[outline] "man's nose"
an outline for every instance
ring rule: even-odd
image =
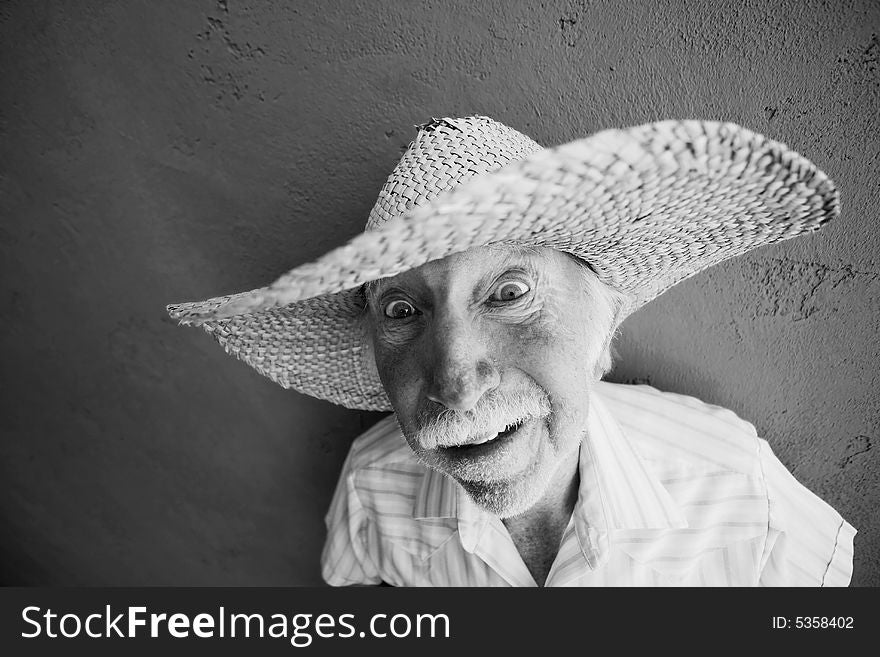
[[[452,410],[465,411],[472,409],[483,395],[500,384],[500,375],[490,358],[486,345],[488,341],[478,328],[467,318],[446,318],[433,327],[428,366],[428,385],[427,398]]]

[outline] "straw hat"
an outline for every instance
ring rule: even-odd
[[[682,280],[714,264],[756,248],[818,229],[840,212],[835,185],[808,160],[783,145],[727,122],[666,121],[619,130],[609,130],[547,150],[526,136],[484,116],[458,119],[442,118],[419,126],[417,136],[383,186],[363,233],[319,259],[291,270],[266,288],[197,302],[168,305],[168,313],[182,324],[202,326],[231,353],[282,386],[355,409],[392,410],[377,374],[363,320],[364,302],[361,285],[470,248],[491,243],[527,243],[569,252],[588,262],[601,280],[631,298],[630,313]]]

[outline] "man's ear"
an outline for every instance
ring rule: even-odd
[[[594,380],[600,380],[612,368],[613,360],[611,350],[611,342],[613,338],[613,332],[602,346],[596,361],[594,373]]]
[[[613,341],[619,331],[619,327],[626,315],[626,307],[625,303],[620,303],[615,310],[612,326],[603,344],[596,362],[596,380],[600,379],[611,370],[614,360],[618,357],[613,345]]]

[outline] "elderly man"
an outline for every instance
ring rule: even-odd
[[[725,409],[646,386],[613,385],[600,380],[611,364],[611,341],[622,319],[682,279],[737,254],[812,230],[838,214],[834,185],[808,161],[779,144],[727,123],[664,122],[596,135],[555,149],[543,149],[523,135],[483,116],[426,123],[386,183],[362,235],[313,263],[296,268],[265,289],[168,308],[173,317],[206,327],[230,351],[281,384],[354,408],[394,410],[392,415],[352,443],[327,519],[328,535],[322,560],[324,578],[332,585],[387,584],[402,586],[656,586],[847,585],[851,577],[854,528],[793,478],[752,425]]]

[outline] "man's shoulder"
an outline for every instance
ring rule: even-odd
[[[754,426],[727,408],[705,402],[695,397],[672,392],[662,391],[649,385],[635,385],[600,382],[596,387],[595,392],[627,435],[636,445],[641,456],[650,460],[669,461],[737,471],[752,474],[759,463],[759,438]]]
[[[349,458],[349,469],[354,472],[366,469],[380,469],[384,467],[396,467],[401,466],[421,471],[425,468],[419,463],[405,439],[393,413],[378,422],[354,440],[350,449]]]

